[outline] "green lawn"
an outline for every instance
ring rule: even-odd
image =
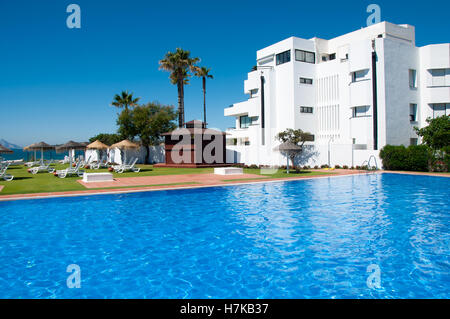
[[[41,173],[34,175],[28,173],[26,167],[12,167],[8,168],[8,174],[14,175],[14,181],[8,182],[1,180],[0,184],[5,186],[0,193],[0,196],[5,195],[49,192],[72,191],[81,191],[87,189],[75,181],[81,177],[67,177],[63,179],[54,176],[48,173]],[[198,174],[212,173],[214,168],[155,168],[151,165],[138,165],[142,170],[138,173],[128,172],[121,174],[114,173],[114,177],[158,176],[159,175]],[[329,174],[333,173],[325,172],[303,171],[296,173],[292,172],[287,175],[285,171],[279,170],[274,174],[266,175],[261,174],[260,169],[244,169],[244,173],[261,175],[270,178],[281,178],[301,176],[307,176]],[[150,186],[166,186],[173,185],[192,184],[193,182],[188,183],[165,184],[157,185]],[[107,172],[107,169],[101,169],[99,170],[84,170],[87,172]],[[55,165],[55,169],[64,169],[68,165]],[[241,179],[244,180],[253,180],[251,179]]]

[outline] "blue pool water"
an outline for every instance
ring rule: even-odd
[[[0,298],[450,298],[450,224],[449,211],[450,203],[449,178],[386,174],[369,175],[198,189],[9,202],[0,202]],[[75,263],[81,268],[81,288],[68,289],[66,267]],[[380,288],[367,286],[369,264],[380,269]]]

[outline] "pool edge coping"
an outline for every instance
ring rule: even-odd
[[[167,187],[149,188],[153,186],[147,186],[138,188],[122,189],[99,191],[70,191],[63,194],[59,193],[45,195],[25,194],[4,195],[4,199],[0,195],[0,202],[24,200],[43,199],[53,198],[72,197],[92,196],[99,195],[111,195],[116,194],[137,193],[144,192],[161,191],[180,190],[201,188],[218,187],[244,185],[258,184],[267,183],[282,182],[306,180],[319,179],[337,177],[342,177],[358,175],[368,175],[376,173],[381,173],[381,171],[374,172],[363,172],[347,174],[340,174],[318,175],[307,177],[293,177],[274,179],[269,179],[250,181],[239,181],[216,184],[200,185],[193,185],[174,187]],[[9,196],[18,196],[16,197],[7,197]]]
[[[450,177],[450,176],[433,174],[429,173],[398,171],[393,171],[377,170],[379,171],[374,171],[351,173],[323,175],[318,175],[307,177],[295,177],[249,181],[241,181],[204,185],[193,185],[174,187],[167,187],[149,188],[153,186],[149,186],[138,188],[122,189],[99,191],[72,191],[62,194],[52,194],[44,195],[24,194],[21,196],[17,196],[23,194],[12,195],[5,195],[3,199],[0,195],[0,202],[15,201],[23,200],[44,199],[70,197],[77,197],[101,195],[108,195],[134,193],[162,191],[181,190],[202,188],[219,187],[243,185],[247,185],[268,183],[285,182],[306,180],[331,178],[366,175],[381,174],[388,173],[420,176],[443,177]],[[16,196],[18,197],[7,197],[9,196]]]

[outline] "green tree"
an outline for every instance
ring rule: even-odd
[[[416,127],[414,128],[418,136],[422,137],[422,143],[428,146],[434,150],[440,150],[446,146],[450,146],[450,116],[444,115],[433,119],[429,118],[427,120],[428,126],[420,129]]]
[[[279,146],[279,151],[284,154],[288,158],[287,163],[287,173],[289,173],[289,159],[291,160],[293,165],[296,157],[302,152],[302,149],[305,142],[314,140],[314,136],[311,133],[305,132],[300,129],[295,130],[290,128],[281,132],[276,135],[276,139],[283,143],[283,144]]]
[[[151,145],[159,145],[162,141],[162,134],[166,132],[171,131],[176,128],[174,121],[176,120],[177,114],[172,106],[162,105],[157,102],[154,102],[135,107],[132,112],[132,120],[141,143],[146,149],[146,153],[145,162],[148,163],[150,154],[149,147]]]
[[[200,78],[202,78],[203,98],[204,116],[204,120],[205,126],[207,122],[206,117],[206,78],[213,79],[213,75],[211,74],[210,73],[211,69],[203,66],[204,67],[197,67],[195,70],[195,75]]]
[[[191,76],[191,72],[195,72],[196,63],[199,63],[199,58],[194,57],[194,58],[190,56],[190,51],[187,51],[180,48],[177,48],[175,52],[167,52],[163,59],[159,61],[160,69],[170,72],[170,79],[172,84],[177,85],[178,93],[178,121],[179,127],[183,127],[185,122],[184,103],[184,85],[188,84]]]
[[[123,108],[128,111],[128,107],[132,107],[136,106],[140,99],[138,96],[138,98],[134,98],[132,93],[128,93],[128,91],[122,91],[120,95],[118,94],[115,95],[111,104],[111,105],[116,107],[119,108]]]
[[[133,120],[133,110],[128,109],[124,109],[120,114],[118,114],[117,122],[118,128],[118,132],[122,139],[127,139],[131,141],[133,141],[138,132],[138,130]]]
[[[101,142],[110,146],[111,145],[120,142],[122,139],[120,135],[118,134],[101,133],[89,139],[90,144],[91,143],[97,140],[101,141]]]
[[[277,139],[283,143],[287,142],[292,144],[297,145],[303,146],[306,141],[313,141],[314,137],[311,133],[305,132],[300,129],[296,129],[296,130],[290,128],[280,133],[279,132],[276,136],[276,140]]]
[[[116,94],[113,99],[111,105],[123,110],[118,114],[117,125],[119,126],[118,131],[122,138],[125,139],[133,140],[136,134],[136,130],[134,125],[132,121],[132,117],[131,113],[130,108],[137,106],[140,98],[134,98],[132,93],[128,93],[128,91],[122,91],[121,94]]]

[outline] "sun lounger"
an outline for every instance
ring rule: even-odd
[[[76,164],[76,167],[70,167],[64,170],[60,170],[56,171],[57,176],[60,178],[64,178],[68,176],[78,175],[76,176],[81,177],[82,177],[84,173],[84,171],[79,169],[82,167],[82,163],[81,161]]]
[[[140,170],[140,168],[135,167],[135,163],[136,164],[138,160],[137,156],[132,162],[131,164],[122,164],[114,167],[114,171],[117,173],[122,173],[126,171],[139,172]]]
[[[48,163],[41,165],[37,167],[32,167],[34,168],[29,169],[29,172],[33,174],[37,174],[41,172],[45,172],[52,173],[56,170],[55,169],[50,167],[51,164],[53,164],[53,160],[50,160]]]
[[[108,168],[109,166],[107,160],[107,158],[105,157],[103,157],[102,160],[96,163],[91,164],[90,167],[92,169]]]
[[[5,165],[0,168],[0,178],[5,180],[6,181],[12,181],[14,178],[15,177],[9,174],[6,174],[7,168],[8,170],[9,165]]]
[[[38,161],[34,161],[30,162],[26,162],[25,165],[30,168],[34,166],[38,165],[42,162]]]

